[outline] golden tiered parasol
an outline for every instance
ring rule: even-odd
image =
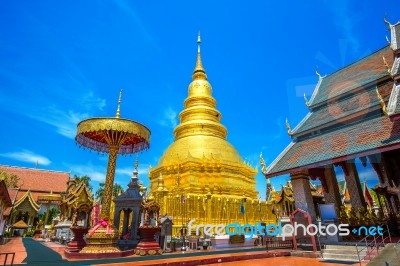
[[[140,123],[130,120],[120,118],[120,109],[122,89],[119,96],[117,112],[115,117],[105,118],[92,118],[81,121],[78,125],[76,137],[76,142],[80,145],[102,153],[109,153],[108,165],[107,170],[104,191],[104,195],[102,200],[100,218],[107,220],[109,219],[112,194],[115,172],[117,156],[119,154],[132,154],[149,148],[150,130]]]
[[[91,118],[80,122],[77,127],[76,142],[80,145],[102,153],[109,153],[108,163],[104,191],[101,204],[100,219],[97,224],[92,227],[86,237],[86,246],[79,253],[91,253],[102,254],[111,253],[116,254],[121,251],[116,247],[116,242],[119,236],[118,230],[110,223],[110,211],[117,158],[118,154],[132,154],[149,148],[150,131],[146,126],[134,121],[120,118],[120,108],[122,93],[121,89],[118,101],[118,106],[115,117],[105,118]]]

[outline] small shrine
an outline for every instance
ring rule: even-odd
[[[122,250],[132,249],[135,248],[138,242],[137,235],[139,223],[139,218],[143,197],[143,193],[141,190],[141,186],[138,179],[138,161],[136,158],[135,166],[131,180],[128,185],[128,189],[122,194],[114,199],[115,206],[114,217],[114,226],[118,229],[120,234],[120,238],[117,242],[118,247]]]
[[[86,244],[83,237],[87,232],[90,225],[91,216],[91,212],[93,207],[93,201],[92,197],[85,184],[83,183],[76,184],[75,180],[70,180],[66,195],[60,206],[61,214],[61,218],[64,222],[55,226],[55,228],[62,230],[68,228],[72,233],[74,237],[72,241],[68,243],[65,253],[78,252],[83,248]]]
[[[159,217],[160,205],[154,199],[151,194],[142,204],[141,209],[142,217],[144,217],[139,228],[140,237],[140,241],[135,250],[135,254],[143,256],[146,255],[154,255],[158,254],[160,255],[164,252],[155,238],[156,235],[160,235],[161,230],[161,226],[158,221]]]

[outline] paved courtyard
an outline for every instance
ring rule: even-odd
[[[267,251],[252,251],[250,250],[241,252],[231,253],[227,250],[224,254],[200,253],[196,254],[190,253],[185,254],[175,253],[175,257],[169,258],[165,257],[172,254],[154,258],[134,256],[120,259],[75,261],[60,260],[64,259],[63,252],[63,246],[52,242],[46,243],[31,239],[13,238],[6,244],[0,246],[0,252],[15,252],[14,265],[106,265],[125,265],[129,266],[152,265],[205,265],[200,262],[208,260],[223,261],[229,258],[236,257],[240,259],[247,258],[255,258],[253,259],[230,262],[216,263],[206,265],[250,265],[294,265],[319,266],[326,265],[330,266],[349,265],[359,265],[358,263],[350,264],[352,263],[341,264],[329,262],[321,262],[319,259],[287,256],[266,258],[259,258],[266,255]],[[284,251],[269,251],[269,255],[277,255],[288,254]],[[25,251],[28,250],[36,250],[35,254],[29,254]],[[0,264],[3,264],[4,257],[0,257]],[[54,261],[50,260],[54,257]],[[60,254],[55,256],[56,253]]]

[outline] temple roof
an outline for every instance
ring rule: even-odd
[[[270,177],[287,173],[291,170],[307,169],[326,165],[345,160],[376,153],[376,149],[392,149],[394,145],[400,144],[400,127],[386,115],[386,104],[389,100],[389,110],[400,111],[400,93],[396,93],[396,88],[390,72],[390,67],[393,63],[394,55],[389,45],[362,59],[325,77],[319,76],[319,81],[311,99],[307,104],[310,110],[309,114],[290,132],[293,140],[268,168],[265,176]]]
[[[312,168],[329,164],[347,159],[352,159],[358,157],[361,153],[364,155],[376,154],[377,150],[385,146],[391,146],[400,144],[400,126],[394,126],[396,122],[392,122],[388,116],[379,116],[367,118],[352,124],[339,127],[329,132],[305,139],[301,141],[293,142],[287,147],[269,167],[267,171],[266,177],[270,177],[287,173],[291,170],[306,168]]]
[[[51,191],[54,193],[65,193],[70,174],[69,172],[63,172],[47,170],[20,167],[12,166],[0,165],[0,169],[10,174],[14,174],[18,176],[20,189],[24,190],[39,191],[44,191],[50,193]]]
[[[12,227],[18,229],[23,229],[28,228],[28,225],[22,220],[19,221],[15,223],[14,223]]]
[[[311,109],[322,103],[337,96],[345,94],[356,88],[361,87],[369,83],[388,75],[387,68],[383,62],[383,55],[386,59],[388,64],[392,66],[393,60],[393,51],[387,46],[379,50],[354,63],[327,76],[321,78],[308,104]]]
[[[14,208],[16,209],[25,202],[28,202],[29,206],[31,206],[31,208],[37,212],[40,208],[40,205],[36,203],[34,199],[33,200],[32,195],[30,191],[28,191],[14,204]]]

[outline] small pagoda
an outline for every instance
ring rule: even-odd
[[[143,197],[143,193],[141,190],[141,186],[139,182],[138,175],[138,161],[137,158],[134,167],[133,176],[130,181],[128,185],[128,189],[122,194],[114,199],[115,206],[114,217],[114,224],[115,228],[119,229],[120,237],[117,243],[118,247],[122,250],[132,249],[135,248],[138,242],[137,237],[138,228],[140,211],[142,203]]]

